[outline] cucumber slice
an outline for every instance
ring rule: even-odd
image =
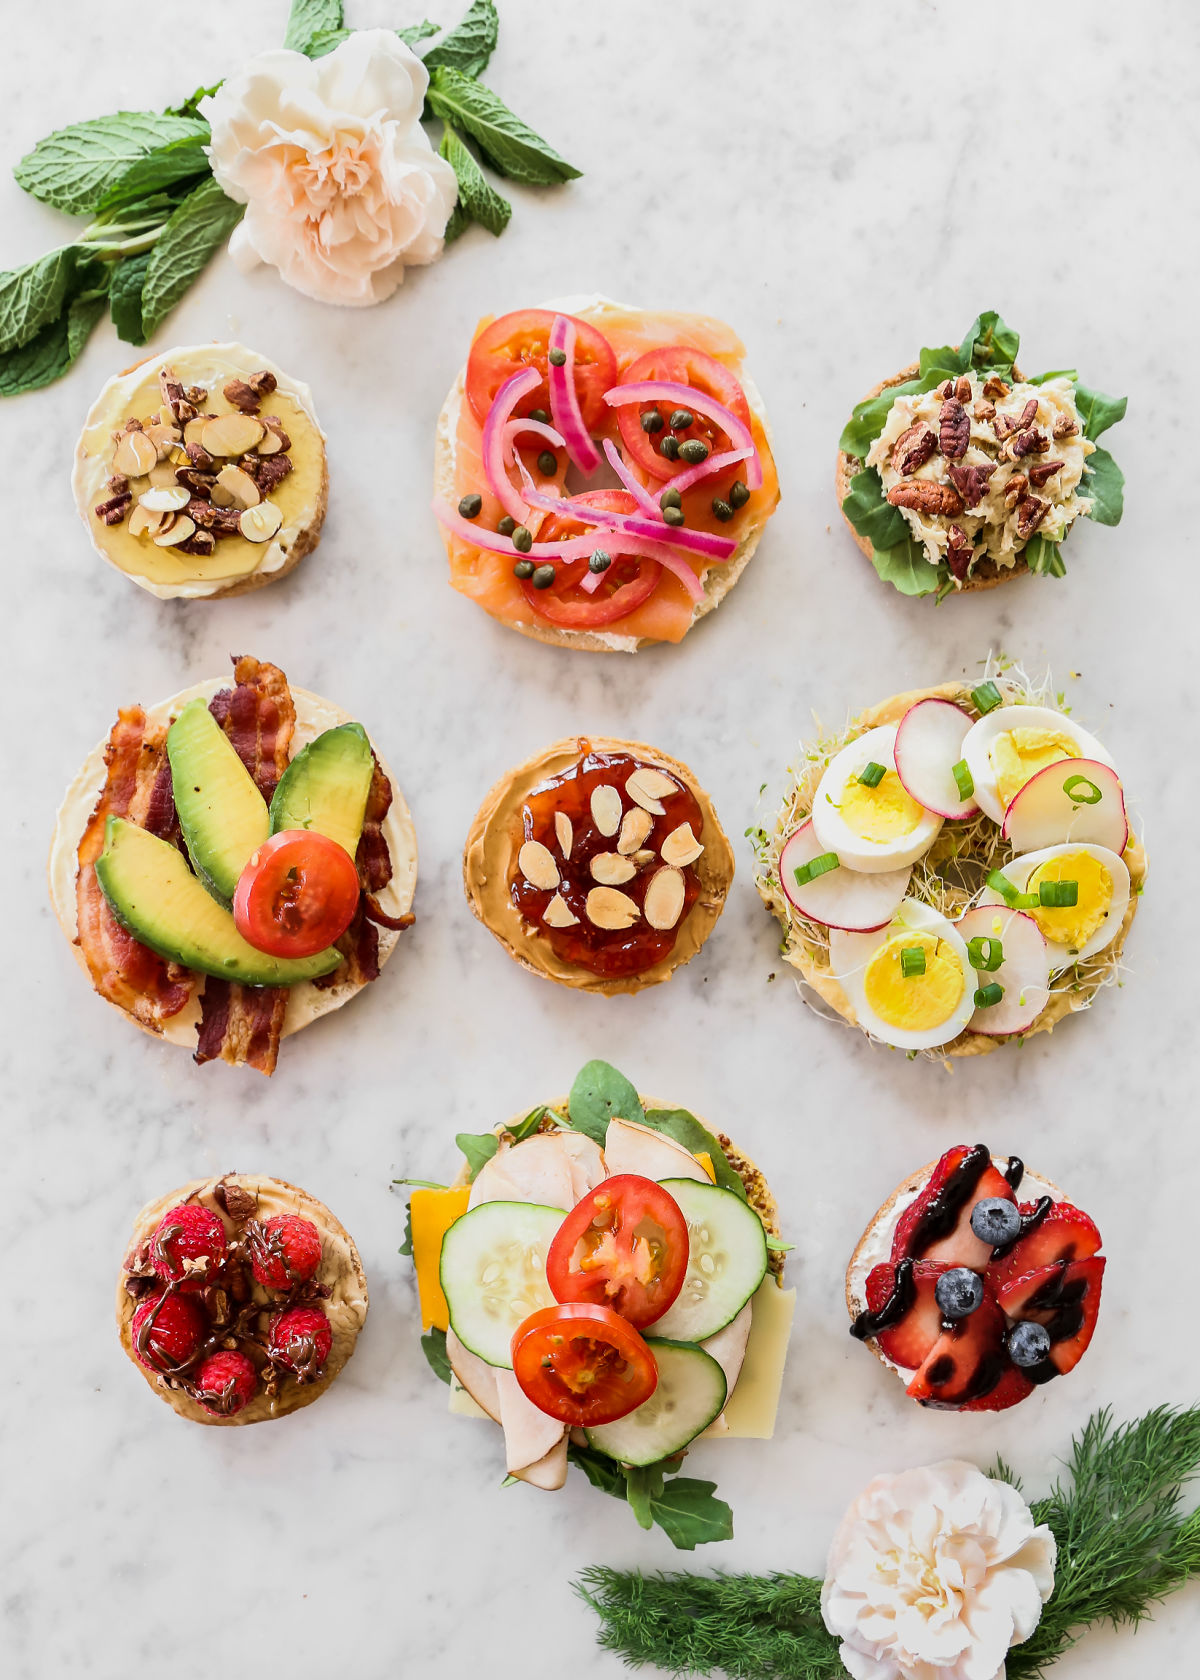
[[[761,1285],[768,1266],[767,1237],[760,1218],[747,1203],[730,1191],[685,1179],[663,1180],[663,1186],[674,1198],[687,1220],[689,1240],[689,1265],[680,1293],[667,1313],[653,1324],[654,1337],[689,1343],[702,1342],[729,1324]]]
[[[565,1216],[564,1211],[529,1203],[490,1201],[471,1209],[450,1226],[442,1242],[439,1277],[448,1305],[451,1326],[461,1343],[489,1365],[511,1369],[511,1339],[515,1330],[532,1313],[555,1302],[546,1279],[546,1253]]]
[[[681,1451],[719,1415],[727,1399],[727,1384],[723,1370],[716,1360],[698,1346],[649,1338],[647,1344],[655,1355],[659,1376],[654,1394],[638,1408],[615,1422],[586,1430],[588,1443],[619,1462],[636,1466],[650,1465]]]

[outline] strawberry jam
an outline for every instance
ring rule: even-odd
[[[608,979],[640,975],[672,953],[681,927],[701,891],[694,863],[681,866],[684,888],[682,909],[670,928],[651,927],[643,912],[650,881],[664,866],[660,853],[664,840],[685,823],[699,842],[702,838],[703,814],[694,794],[678,777],[627,754],[597,753],[583,740],[578,763],[533,788],[521,806],[521,828],[513,834],[514,860],[524,842],[536,841],[549,852],[560,879],[556,888],[541,887],[526,878],[516,860],[509,886],[513,902],[531,927],[548,940],[559,961]],[[628,927],[602,927],[588,913],[589,894],[603,884],[630,900],[635,913]],[[626,784],[639,769],[671,782],[675,791],[658,791],[662,814],[648,810],[629,794]],[[552,926],[555,915],[565,920],[568,914],[576,919],[567,926]],[[593,795],[605,788],[614,790],[593,806]],[[570,821],[570,842],[564,847],[565,824],[555,818]],[[604,819],[605,834],[597,823],[597,810]],[[547,909],[558,899],[548,924]],[[604,862],[593,868],[593,861],[604,855]]]

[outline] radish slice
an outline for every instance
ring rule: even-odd
[[[1002,986],[1004,995],[997,1004],[976,1009],[969,1023],[969,1030],[989,1036],[1005,1036],[1027,1030],[1046,1006],[1049,996],[1050,959],[1046,941],[1031,915],[999,905],[981,905],[966,911],[955,925],[965,944],[976,938],[998,940],[1004,954],[999,967],[993,971],[977,972],[976,990],[993,983]]]
[[[797,886],[794,873],[826,851],[817,838],[810,817],[790,835],[781,850],[779,864],[781,886],[790,904],[802,915],[825,926],[856,932],[872,931],[887,925],[906,895],[912,866],[884,873],[862,874],[839,866],[807,882],[803,887]]]
[[[725,432],[736,450],[748,449],[746,482],[749,489],[761,488],[763,480],[761,462],[749,428],[728,409],[714,398],[685,384],[671,381],[640,381],[625,385],[620,385],[605,393],[604,401],[614,408],[635,403],[664,401],[700,414],[717,423]]]
[[[705,460],[672,477],[669,484],[682,494],[704,478],[720,472],[730,465],[749,458],[755,452],[749,448],[740,448],[711,455]]]
[[[508,477],[505,459],[505,429],[518,402],[541,385],[541,378],[536,368],[528,367],[511,376],[500,388],[494,400],[483,429],[481,450],[485,474],[489,488],[510,516],[520,524],[525,524],[529,509]]]
[[[1002,835],[1019,854],[1069,842],[1092,842],[1120,855],[1125,849],[1129,833],[1121,781],[1112,768],[1097,760],[1080,758],[1059,760],[1035,774],[1016,795],[1006,811]]]
[[[975,720],[957,705],[943,699],[927,698],[916,703],[905,713],[898,727],[894,750],[896,772],[906,791],[923,806],[946,819],[962,819],[975,815],[979,808],[973,797],[962,798],[952,770],[962,758],[962,743]]]
[[[576,519],[581,523],[607,528],[666,544],[678,549],[699,554],[716,561],[728,560],[737,548],[733,541],[714,534],[671,527],[660,521],[645,520],[638,516],[596,507],[581,506],[569,497],[552,497],[536,490],[532,477],[518,456],[517,464],[523,481],[525,498],[531,507]]]
[[[562,353],[566,360],[557,366],[552,358],[547,368],[552,418],[555,426],[563,435],[568,456],[581,471],[590,476],[600,465],[600,457],[584,423],[575,386],[574,371],[576,336],[576,327],[572,318],[556,314],[549,338],[549,351]]]
[[[635,499],[651,519],[662,522],[661,508],[649,491],[640,482],[628,467],[610,439],[605,439],[603,443],[604,453],[610,465],[623,486]]]

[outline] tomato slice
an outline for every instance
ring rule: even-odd
[[[612,561],[599,588],[592,594],[578,586],[588,572],[588,560],[582,559],[557,566],[555,582],[545,590],[536,589],[529,580],[521,580],[522,590],[538,618],[560,627],[585,630],[611,624],[630,614],[653,594],[664,570],[658,561],[641,556],[621,555],[618,532],[610,528],[585,525],[565,514],[548,514],[538,533],[538,543],[564,541],[583,535],[594,536],[596,548],[611,554]],[[638,505],[629,491],[609,489],[585,492],[571,498],[576,503],[622,513],[637,513]]]
[[[547,378],[549,339],[556,312],[544,309],[525,309],[501,316],[480,331],[472,343],[467,365],[466,392],[475,417],[483,424],[499,389],[508,377],[528,366],[536,366],[543,375],[543,383],[518,405],[514,412],[522,418],[538,407],[549,413],[550,405]],[[600,430],[610,413],[602,396],[617,383],[617,364],[614,351],[602,333],[586,321],[572,315],[576,327],[575,384],[584,423],[589,430]]]
[[[316,831],[288,830],[275,834],[256,850],[242,871],[235,891],[232,908],[236,926],[243,937],[257,949],[276,957],[303,958],[325,950],[345,932],[358,906],[360,886],[355,862],[341,845]]]
[[[636,1329],[610,1307],[590,1304],[566,1304],[537,1310],[519,1326],[512,1338],[513,1371],[523,1392],[541,1411],[573,1427],[587,1427],[615,1421],[633,1411],[654,1393],[659,1376],[652,1352]]]
[[[568,1214],[549,1248],[546,1267],[548,1283],[557,1301],[566,1303],[587,1302],[608,1306],[640,1329],[661,1317],[676,1300],[686,1274],[689,1252],[687,1222],[673,1197],[657,1183],[637,1175],[621,1173],[605,1180]]]
[[[672,431],[669,422],[677,404],[662,402],[623,406],[617,410],[618,425],[625,452],[645,471],[659,480],[667,480],[689,467],[689,463],[681,459],[670,460],[660,452],[663,439],[672,435],[682,442],[696,437],[708,445],[711,454],[731,448],[731,441],[720,426],[697,413],[691,426]],[[621,374],[621,385],[648,381],[667,381],[685,384],[716,399],[749,427],[750,411],[742,384],[726,366],[697,348],[677,345],[659,347],[643,354]],[[642,427],[642,416],[658,410],[663,426],[651,435]]]

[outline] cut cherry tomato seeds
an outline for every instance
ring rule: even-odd
[[[526,1396],[538,1409],[572,1427],[598,1426],[622,1418],[649,1399],[657,1387],[658,1373],[653,1354],[637,1330],[610,1307],[590,1304],[569,1304],[543,1308],[526,1319],[514,1333],[511,1344],[514,1376]]]
[[[346,931],[358,906],[360,886],[355,862],[341,845],[316,831],[286,830],[271,837],[254,852],[239,878],[232,905],[235,924],[244,938],[257,949],[280,958],[306,958],[326,949]]]
[[[690,415],[688,425],[673,426],[672,419],[681,413],[674,403],[659,401],[622,406],[616,411],[622,442],[630,458],[654,479],[668,480],[689,467],[687,458],[679,455],[677,446],[693,439],[701,441],[713,455],[730,449],[731,441],[717,423],[698,413]],[[653,349],[639,357],[621,375],[622,386],[644,382],[668,382],[684,385],[716,399],[749,428],[752,419],[743,387],[730,369],[700,349],[680,344]],[[647,431],[642,419],[656,412],[660,423],[654,431]],[[676,452],[672,458],[663,452],[663,442],[674,437]],[[707,481],[709,496],[720,477]],[[732,468],[725,476],[733,476],[738,469]]]
[[[635,1174],[619,1174],[605,1180],[568,1213],[547,1254],[547,1280],[557,1301],[564,1303],[585,1302],[610,1307],[636,1327],[643,1328],[662,1316],[676,1300],[686,1275],[689,1253],[687,1222],[673,1197],[657,1183]]]
[[[466,392],[471,408],[482,425],[499,389],[509,377],[527,367],[534,366],[542,373],[542,383],[519,404],[515,412],[523,418],[538,407],[548,412],[550,407],[547,373],[550,335],[557,312],[537,308],[516,311],[495,319],[478,333],[469,352],[466,375]],[[583,319],[572,316],[576,329],[575,362],[575,385],[584,424],[592,432],[600,429],[608,414],[602,395],[618,381],[615,355],[605,336]]]

